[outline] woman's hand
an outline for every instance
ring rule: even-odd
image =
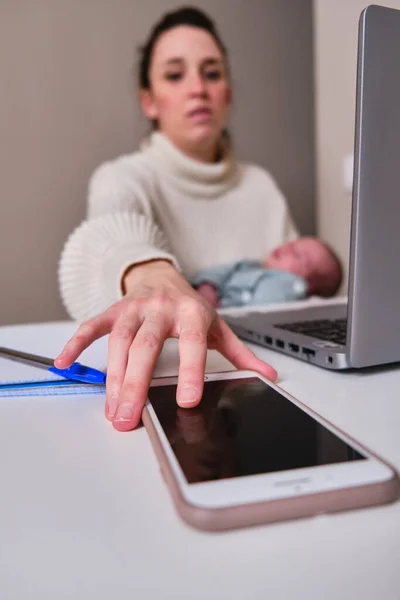
[[[177,402],[182,407],[192,407],[197,405],[202,397],[207,348],[216,349],[238,368],[254,370],[275,381],[277,374],[273,368],[261,360],[232,332],[228,326],[209,304],[197,293],[171,264],[165,261],[156,261],[133,267],[124,278],[126,296],[99,315],[83,323],[67,343],[55,362],[57,368],[67,368],[77,359],[81,352],[97,339],[109,333],[107,377],[106,382],[106,415],[117,430],[124,431],[131,430],[138,425],[156,364],[165,340],[170,337],[179,338],[179,349],[180,361],[177,394]]]

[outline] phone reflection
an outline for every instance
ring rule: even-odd
[[[189,483],[221,479],[235,476],[240,468],[236,442],[238,426],[238,417],[234,402],[229,395],[229,390],[238,385],[236,381],[230,383],[229,388],[224,381],[214,387],[212,397],[203,397],[201,404],[196,408],[185,409],[175,405],[175,410],[166,409],[166,403],[160,403],[158,409],[163,415],[158,415],[178,461]]]
[[[184,409],[176,404],[176,386],[155,387],[150,389],[149,398],[184,474],[189,483],[274,472],[365,458],[286,398],[257,378],[211,381],[206,383],[201,403],[196,408]]]
[[[174,445],[174,451],[189,482],[207,481],[232,477],[237,473],[239,458],[235,449],[235,441],[236,427],[233,403],[226,398],[221,398],[209,418],[199,409],[183,409],[178,407],[176,414],[176,431],[180,433]]]

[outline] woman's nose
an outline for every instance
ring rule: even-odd
[[[203,96],[207,95],[207,88],[206,83],[204,79],[200,74],[196,74],[191,77],[189,81],[189,93],[192,95],[196,95]]]

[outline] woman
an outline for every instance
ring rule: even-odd
[[[199,270],[212,265],[245,258],[263,259],[273,247],[297,237],[284,198],[267,172],[255,166],[237,164],[231,152],[225,127],[231,102],[227,53],[211,20],[199,10],[187,8],[165,15],[153,30],[142,52],[139,72],[141,108],[153,124],[154,131],[139,152],[102,165],[94,174],[89,185],[88,219],[75,230],[67,241],[61,258],[59,273],[61,293],[66,307],[73,318],[84,321],[56,361],[56,367],[66,368],[97,338],[110,333],[106,393],[106,415],[118,430],[130,430],[138,424],[156,362],[166,337],[179,337],[180,362],[177,401],[181,407],[192,407],[199,403],[202,394],[207,348],[216,348],[237,367],[256,370],[273,381],[276,377],[275,370],[255,356],[233,333],[215,311],[186,281]]]

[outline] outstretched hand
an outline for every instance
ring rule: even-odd
[[[277,376],[275,369],[257,357],[234,333],[207,301],[198,294],[172,265],[165,261],[156,261],[133,267],[125,278],[126,295],[101,314],[81,324],[55,361],[56,367],[64,369],[71,365],[87,347],[100,337],[109,334],[106,391],[106,416],[119,431],[129,431],[138,425],[156,364],[166,338],[178,338],[180,360],[177,393],[177,401],[180,406],[188,408],[195,406],[200,402],[203,391],[207,349],[216,349],[239,369],[255,370],[274,382]]]

